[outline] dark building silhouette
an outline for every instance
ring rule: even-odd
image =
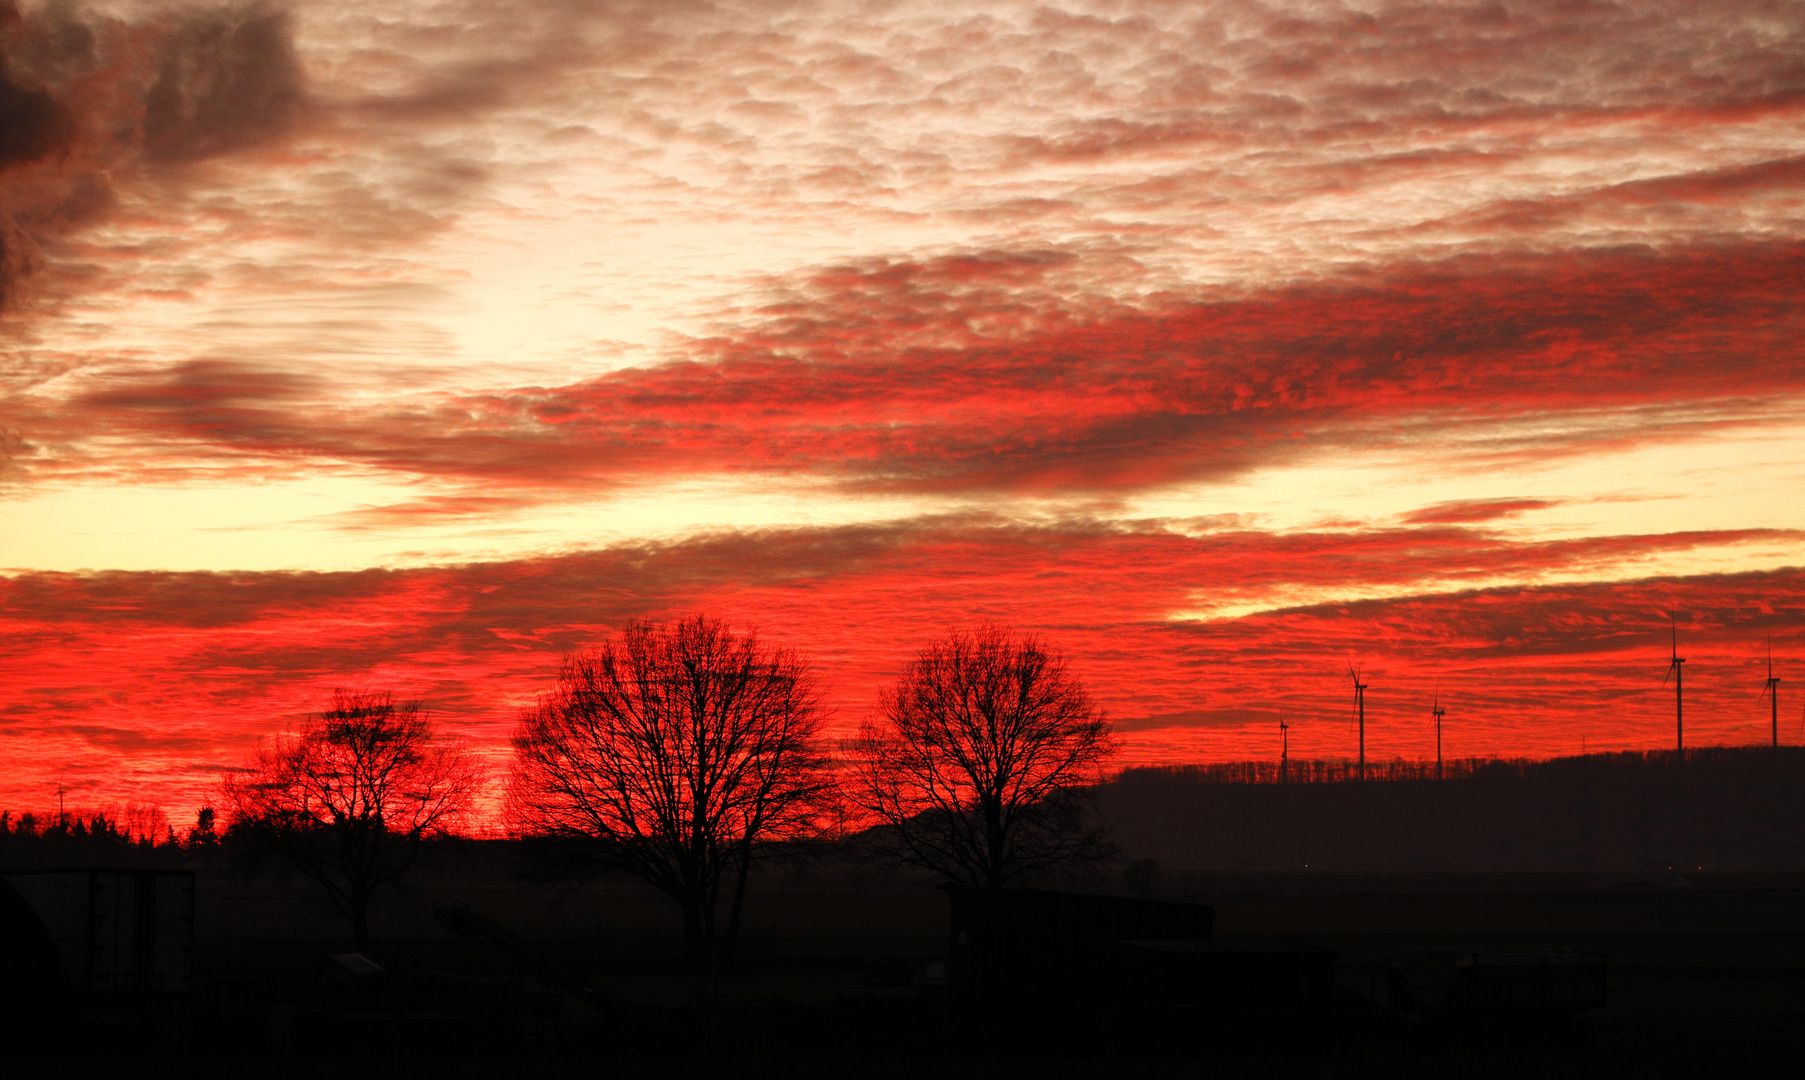
[[[0,876],[0,935],[7,995],[29,998],[13,1016],[14,1035],[25,1043],[42,1046],[60,1040],[78,1040],[92,1049],[96,1033],[105,1032],[107,1039],[147,1045],[168,1045],[177,1038],[188,997],[193,989],[194,873],[180,870],[91,868],[13,872]]]
[[[1211,937],[1215,914],[1211,905],[1126,897],[1031,889],[983,889],[950,883],[946,887],[951,903],[948,961],[948,977],[955,1008],[978,998],[1029,993],[1049,980],[1064,980],[1075,970],[1099,970],[1117,957],[1122,941],[1203,940]]]
[[[42,1016],[62,1011],[72,997],[73,985],[55,943],[34,909],[4,878],[0,876],[0,1026],[10,1042],[41,1023]]]
[[[1205,1042],[1240,1037],[1313,1039],[1321,1032],[1335,1001],[1335,954],[1327,949],[1285,941],[1213,937],[1214,908],[1206,904],[1028,889],[987,890],[948,884],[951,912],[947,980],[952,1034],[967,1044],[995,1039],[1000,1031],[1064,1046],[1193,1048]]]
[[[71,990],[85,999],[104,1002],[133,997],[182,995],[193,989],[194,872],[182,870],[120,869],[91,868],[16,872],[2,876],[9,887],[33,912],[56,950]]]

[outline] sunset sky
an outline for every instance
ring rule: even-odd
[[[501,766],[516,713],[550,685],[562,656],[636,618],[712,613],[812,659],[839,732],[852,729],[917,648],[949,625],[991,620],[1038,632],[1062,651],[1121,729],[1120,765],[1276,757],[1281,717],[1301,757],[1354,753],[1350,663],[1364,673],[1370,756],[1432,757],[1431,698],[1441,696],[1450,756],[1671,747],[1670,616],[1686,666],[1687,745],[1766,742],[1768,638],[1779,675],[1782,741],[1805,739],[1805,8],[1787,0],[1418,2],[683,2],[307,0],[293,4],[0,3],[0,808],[159,803],[181,825],[255,745],[352,686],[422,698],[442,727]]]

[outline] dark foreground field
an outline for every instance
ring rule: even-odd
[[[1632,1077],[1797,1077],[1801,1036],[1796,1025],[1693,1022],[1684,1024],[1601,1021],[1584,1050],[1533,1046],[1498,1048],[1427,1047],[1398,1043],[1372,1043],[1311,1055],[1279,1056],[1205,1052],[1193,1057],[1151,1059],[1056,1056],[1030,1048],[984,1056],[813,1053],[706,1055],[628,1059],[546,1055],[502,1057],[416,1053],[381,1056],[232,1056],[152,1061],[0,1056],[0,1067],[19,1077],[191,1077],[195,1080],[364,1080],[470,1080],[529,1076],[539,1080],[586,1080],[599,1076],[653,1080],[841,1080],[986,1080],[1021,1077],[1037,1080],[1084,1080],[1095,1077],[1174,1078],[1390,1078],[1545,1077],[1550,1079]]]
[[[274,1001],[317,978],[321,956],[344,949],[342,931],[296,882],[236,883],[226,874],[203,872],[198,889],[195,1012],[186,1049],[121,1056],[92,1049],[0,1061],[6,1076],[117,1074],[240,1077],[689,1076],[1276,1076],[1795,1076],[1805,1061],[1805,873],[1263,873],[1167,875],[1158,895],[1216,904],[1218,934],[1284,937],[1336,951],[1342,992],[1333,1026],[1314,1044],[1219,1031],[1158,1048],[1026,1035],[1011,1029],[955,1050],[930,1030],[862,1036],[848,1030],[837,1004],[841,990],[884,981],[946,954],[947,900],[928,880],[872,879],[819,871],[766,880],[749,901],[741,956],[714,974],[682,964],[675,922],[664,901],[630,881],[595,883],[561,893],[519,883],[480,854],[443,859],[383,910],[378,926],[390,965],[487,979],[526,976],[506,955],[452,933],[431,918],[432,900],[458,900],[509,926],[547,953],[588,971],[634,1012],[611,1030],[564,1023],[500,1042],[453,1031],[434,1037],[339,1038],[331,1029],[300,1033],[254,1007],[260,995]],[[1610,1003],[1576,1025],[1534,1030],[1447,1030],[1386,1008],[1384,961],[1395,954],[1437,945],[1593,950],[1610,958]],[[594,1016],[567,1000],[561,1015],[578,1022]]]

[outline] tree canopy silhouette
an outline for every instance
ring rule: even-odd
[[[432,726],[417,702],[397,702],[389,692],[335,691],[331,707],[294,733],[282,735],[261,745],[249,767],[224,782],[231,834],[258,853],[278,855],[324,889],[334,907],[351,922],[356,949],[369,953],[373,947],[368,920],[370,902],[379,890],[399,879],[412,865],[426,839],[446,832],[461,821],[482,781],[481,769],[460,747],[435,744]]]
[[[555,688],[522,717],[514,739],[515,759],[506,799],[511,827],[519,834],[575,841],[556,848],[573,864],[623,869],[644,879],[680,905],[689,954],[697,960],[736,943],[746,882],[753,863],[777,847],[818,833],[827,783],[819,741],[822,713],[812,675],[792,651],[766,646],[752,633],[736,634],[721,622],[699,616],[673,624],[635,622],[591,651],[567,656]],[[718,904],[724,886],[731,889],[730,913],[724,935],[718,925]]]
[[[879,825],[868,834],[879,847],[903,861],[966,884],[995,888],[1050,870],[1100,863],[1113,857],[1116,849],[1091,813],[1091,794],[1114,747],[1109,726],[1065,661],[1037,637],[988,624],[971,631],[956,630],[926,646],[882,699],[882,716],[864,724],[854,746],[855,800]]]

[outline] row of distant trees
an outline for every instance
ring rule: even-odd
[[[215,811],[211,807],[203,808],[195,825],[179,834],[159,806],[129,804],[123,808],[109,807],[96,810],[75,810],[40,816],[28,810],[16,816],[9,810],[0,811],[0,851],[30,851],[46,855],[87,855],[90,861],[123,856],[135,858],[152,855],[179,856],[206,847],[217,847],[220,839],[214,830]]]
[[[503,802],[507,828],[565,873],[609,869],[636,875],[677,903],[692,956],[733,950],[749,876],[760,861],[796,853],[815,841],[855,839],[867,852],[968,884],[997,888],[1064,867],[1107,861],[1116,853],[1088,802],[1114,746],[1107,721],[1059,654],[1035,636],[993,626],[954,631],[922,648],[854,739],[832,748],[824,740],[825,711],[813,671],[796,653],[701,616],[674,623],[636,622],[592,649],[567,656],[554,687],[518,720]],[[451,831],[469,814],[486,778],[465,749],[439,741],[422,707],[384,692],[339,691],[330,708],[296,731],[264,743],[249,767],[225,781],[230,831],[285,859],[325,890],[363,950],[371,947],[368,917],[373,896],[408,870],[427,839]]]

